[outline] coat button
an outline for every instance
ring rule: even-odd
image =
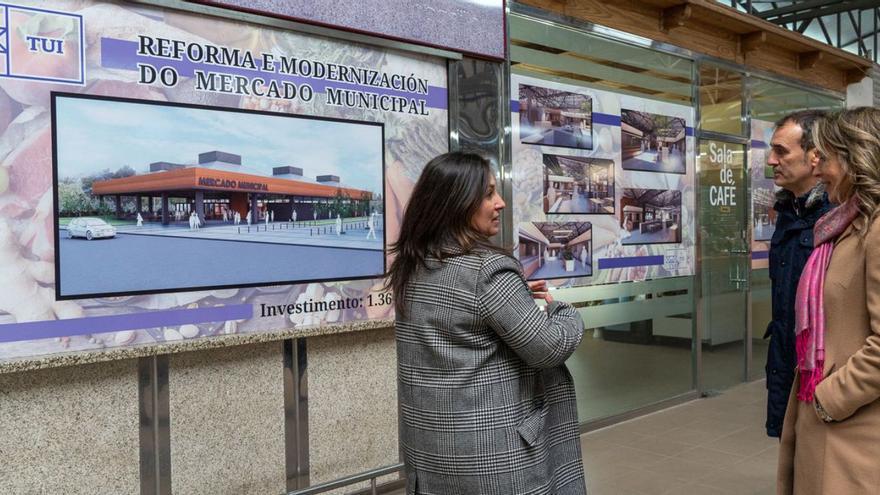
[[[775,375],[776,373],[777,375],[777,369],[772,369],[771,372],[771,374]]]
[[[781,261],[781,266],[784,266],[782,267],[786,266],[787,262],[786,264],[786,261],[782,260],[784,261]]]

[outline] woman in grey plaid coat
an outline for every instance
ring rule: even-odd
[[[500,212],[506,205],[495,190],[495,180],[488,161],[474,154],[452,153],[440,156],[428,163],[415,187],[403,219],[399,241],[391,248],[396,257],[388,274],[395,298],[401,432],[408,494],[433,495],[471,495],[582,494],[586,493],[573,384],[564,363],[583,338],[583,324],[578,314],[570,305],[552,300],[544,282],[525,282],[518,262],[489,243],[489,238],[498,233]],[[539,309],[532,298],[547,300],[546,312]]]

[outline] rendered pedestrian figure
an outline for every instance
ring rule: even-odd
[[[241,221],[241,216],[239,212],[238,211],[234,211],[233,216],[233,224],[235,225],[239,225]]]
[[[136,225],[138,227],[142,227],[143,225],[143,218],[140,212],[137,213],[136,222],[137,222]]]
[[[375,212],[371,212],[371,213],[368,220],[368,227],[369,231],[367,235],[366,239],[370,239],[372,236],[372,239],[376,239],[374,217],[376,214]]]
[[[585,270],[586,267],[588,254],[585,246],[581,246],[580,258],[581,258],[582,266]]]
[[[274,210],[271,210],[269,213],[269,221],[273,222],[274,224]]]
[[[249,209],[246,215],[246,222],[249,227],[252,223],[252,217],[251,212]]]
[[[296,209],[293,209],[292,211],[291,220],[292,222],[296,222],[297,220],[297,213]]]
[[[340,215],[338,213],[336,221],[336,232],[337,236],[341,235],[342,227],[342,220]]]
[[[194,218],[195,212],[191,213],[188,219],[189,226],[189,230],[195,230],[195,222]]]
[[[200,218],[198,214],[194,212],[193,213],[195,225],[196,230],[199,230],[201,226],[202,223]]]
[[[264,222],[265,220],[265,224],[267,227],[270,221],[270,212],[267,212],[265,215]]]

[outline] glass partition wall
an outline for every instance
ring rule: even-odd
[[[579,420],[588,429],[666,404],[762,377],[767,348],[762,338],[769,318],[769,288],[766,267],[761,268],[761,245],[753,239],[755,211],[753,204],[753,170],[763,172],[765,156],[751,152],[758,145],[752,120],[774,120],[800,108],[835,108],[843,105],[842,96],[813,91],[747,73],[744,69],[618,31],[565,18],[513,3],[508,17],[511,79],[524,77],[566,87],[583,88],[584,92],[611,92],[621,96],[693,107],[696,122],[686,122],[695,142],[696,173],[682,193],[696,196],[696,270],[693,276],[644,279],[622,283],[606,283],[594,277],[592,285],[571,284],[553,295],[577,306],[588,328],[583,343],[567,363],[577,388]],[[599,100],[593,102],[594,118],[610,119],[601,113]],[[510,86],[512,107],[519,105],[517,87]],[[759,194],[762,203],[772,202],[772,191]],[[548,211],[547,221],[562,220]],[[608,137],[597,133],[599,144]],[[761,163],[750,163],[755,155]]]
[[[802,88],[757,77],[750,77],[747,89],[751,130],[750,144],[754,170],[751,191],[753,200],[751,217],[753,226],[752,235],[751,308],[752,337],[750,342],[752,358],[749,370],[749,380],[764,377],[768,342],[764,337],[767,326],[771,318],[771,293],[766,254],[769,246],[771,215],[764,215],[772,206],[773,196],[771,183],[762,180],[761,168],[766,166],[766,152],[773,124],[790,113],[806,109],[832,111],[843,108],[845,102],[838,96],[808,91]],[[764,178],[772,177],[772,172],[764,170]]]
[[[743,99],[745,76],[741,71],[711,63],[699,62],[699,106],[700,110],[698,171],[700,230],[699,234],[702,328],[700,343],[701,390],[709,392],[726,388],[744,380],[748,354],[746,345],[748,330],[749,251],[746,219],[748,211],[746,172],[746,122]]]
[[[586,423],[620,415],[690,393],[694,397],[696,388],[693,343],[695,327],[693,317],[693,276],[590,285],[561,289],[553,293],[555,298],[573,303],[579,309],[588,329],[581,345],[567,363],[577,387],[579,421]],[[592,96],[592,120],[598,123],[610,122],[609,127],[596,132],[597,148],[608,144],[608,149],[621,150],[622,127],[635,134],[643,131],[621,126],[620,108],[624,101],[648,102],[638,108],[638,117],[650,120],[653,116],[644,111],[669,103],[693,107],[694,62],[686,58],[636,46],[574,28],[524,15],[511,14],[509,18],[511,75],[518,81],[523,76],[546,87],[576,88]],[[653,150],[654,143],[637,145],[632,153],[643,157],[640,167],[650,167],[655,161],[643,158],[684,152],[684,122],[680,129],[681,143]],[[599,215],[584,215],[573,218],[550,214],[551,208],[543,219],[548,222],[575,221],[600,223]],[[623,222],[623,194],[651,195],[640,189],[637,193],[618,191],[612,200],[619,202],[617,206],[605,204]],[[617,162],[621,158],[603,154],[579,153]],[[511,100],[518,100],[517,87],[511,86]],[[691,194],[693,184],[687,184],[682,193]],[[647,177],[662,174],[632,172]],[[689,129],[693,126],[692,118],[685,123]],[[535,153],[531,148],[520,152]]]

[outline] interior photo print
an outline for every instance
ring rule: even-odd
[[[591,276],[593,272],[592,265],[592,224],[588,222],[524,222],[519,225],[519,242],[518,253],[525,277],[529,280],[536,280],[566,278]]]
[[[57,274],[59,298],[302,282],[317,280],[342,280],[383,276],[385,265],[381,195],[383,183],[383,125],[246,111],[218,109],[162,103],[56,94],[52,104],[55,130]]]
[[[592,100],[590,96],[556,89],[520,84],[519,91],[520,141],[525,144],[530,144],[583,149],[592,149]]]
[[[682,237],[681,227],[682,199],[681,191],[675,190],[645,189],[625,188],[621,199],[619,216],[620,226],[626,233],[622,240],[623,245],[674,243],[681,243]]]
[[[622,169],[629,170],[682,174],[686,174],[686,127],[684,118],[666,116],[632,110],[622,109],[621,114],[621,139]]]
[[[544,172],[543,195],[544,212],[562,214],[613,214],[615,210],[614,205],[614,160],[543,154]]]
[[[753,240],[758,241],[769,241],[775,231],[776,219],[776,211],[773,207],[776,201],[775,192],[771,189],[760,187],[754,187],[752,191],[753,209]]]

